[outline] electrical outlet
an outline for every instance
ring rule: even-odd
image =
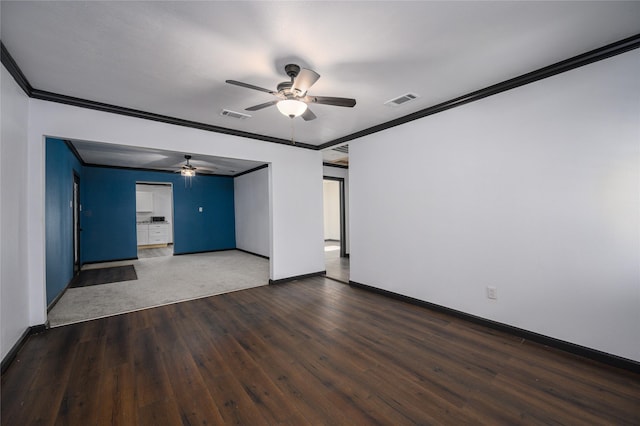
[[[493,286],[487,286],[486,290],[487,294],[487,298],[495,300],[497,300],[497,288]]]

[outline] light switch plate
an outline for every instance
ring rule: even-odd
[[[495,300],[497,300],[497,288],[493,286],[487,286],[487,298]]]

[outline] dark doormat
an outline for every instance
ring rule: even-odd
[[[137,275],[133,265],[122,266],[96,269],[83,270],[70,285],[70,288],[84,287],[102,284],[125,281],[137,280]]]

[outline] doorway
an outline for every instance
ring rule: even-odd
[[[346,246],[346,226],[344,178],[330,177],[325,176],[323,180],[323,202],[324,232],[324,247],[326,275],[331,278],[348,283],[349,279],[349,263]]]
[[[137,258],[142,259],[169,256],[173,256],[174,238],[173,215],[173,187],[171,183],[157,182],[136,182],[136,222]]]
[[[80,271],[81,266],[80,255],[80,240],[81,242],[80,234],[81,230],[80,223],[81,206],[80,201],[80,177],[74,170],[73,177],[72,203],[73,217],[73,227],[72,225],[73,233],[73,276],[76,276]]]

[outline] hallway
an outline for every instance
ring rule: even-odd
[[[349,283],[350,270],[349,257],[340,257],[340,241],[330,240],[326,240],[324,249],[325,257],[326,277],[334,279],[345,283]]]

